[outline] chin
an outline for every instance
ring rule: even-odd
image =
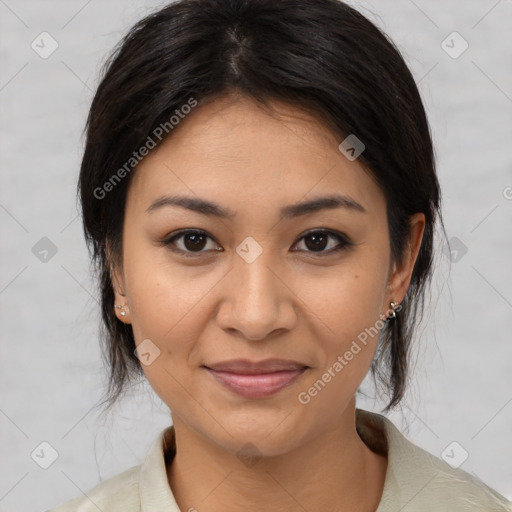
[[[214,431],[208,429],[205,433],[213,442],[227,451],[234,453],[239,457],[276,457],[292,451],[308,438],[307,426],[303,422],[298,426],[295,414],[281,410],[278,414],[263,414],[247,415],[243,418],[224,416],[225,420],[221,423],[227,430],[221,428]]]

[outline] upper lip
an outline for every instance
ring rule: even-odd
[[[260,374],[277,372],[282,371],[294,371],[308,368],[307,365],[292,360],[278,359],[274,358],[260,361],[253,361],[245,359],[230,360],[213,364],[203,365],[207,368],[212,370],[240,374]]]

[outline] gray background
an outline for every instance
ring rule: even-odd
[[[127,28],[161,2],[136,0],[115,1],[83,0],[54,1],[0,0],[0,50],[1,168],[0,211],[1,247],[0,296],[0,330],[2,353],[0,361],[0,430],[1,434],[0,507],[2,511],[34,511],[47,509],[90,489],[96,483],[140,462],[154,438],[170,421],[168,409],[143,381],[109,417],[100,417],[94,407],[106,382],[97,336],[99,318],[97,300],[75,200],[75,187],[82,148],[81,133],[103,59]],[[413,382],[402,411],[388,415],[411,440],[439,457],[452,441],[460,443],[450,454],[460,458],[463,448],[470,455],[461,466],[512,500],[512,365],[510,336],[512,324],[512,232],[512,81],[512,2],[508,0],[451,1],[389,0],[353,3],[395,39],[420,85],[435,139],[448,235],[452,240],[452,262],[439,241],[438,269],[434,279],[432,298],[415,350],[417,360]],[[59,45],[53,54],[44,60],[30,46],[43,30],[49,32]],[[41,469],[30,453],[45,453],[39,463],[52,452],[43,442],[47,441],[59,454],[49,469]],[[50,240],[58,252],[40,253],[43,236]],[[378,411],[382,404],[365,399],[357,405]],[[449,34],[456,30],[470,46],[460,55],[464,42]]]

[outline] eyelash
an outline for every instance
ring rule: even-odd
[[[314,254],[325,255],[325,256],[340,252],[349,248],[354,245],[345,235],[326,229],[316,229],[306,233],[299,238],[294,244],[295,245],[306,237],[313,235],[320,235],[320,234],[337,239],[339,241],[339,245],[333,249],[325,251],[297,251]],[[179,249],[172,247],[176,240],[191,234],[205,236],[213,240],[205,231],[194,229],[186,229],[174,233],[169,237],[162,241],[162,245],[169,247],[172,251],[183,255],[186,257],[195,258],[201,256],[205,251],[190,251]]]

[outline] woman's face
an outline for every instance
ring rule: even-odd
[[[414,217],[411,255],[400,269],[391,264],[385,196],[357,161],[348,160],[338,148],[341,141],[315,119],[283,103],[274,103],[282,117],[273,118],[248,99],[230,97],[199,106],[183,120],[168,139],[139,164],[128,192],[124,223],[122,268],[115,269],[116,305],[128,303],[127,315],[119,319],[132,325],[142,367],[152,387],[171,410],[174,419],[223,448],[234,452],[250,441],[264,455],[276,455],[291,450],[332,427],[339,420],[367,372],[375,353],[382,320],[389,315],[391,301],[400,302],[405,294],[423,230],[423,214]],[[332,197],[331,207],[300,205]]]

